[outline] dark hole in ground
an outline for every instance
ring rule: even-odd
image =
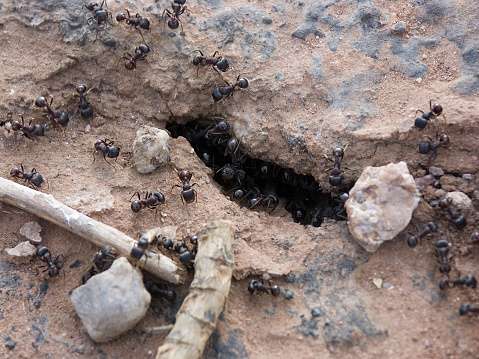
[[[186,138],[202,161],[215,172],[214,180],[222,186],[224,194],[228,196],[239,204],[253,210],[263,210],[270,213],[282,207],[292,215],[294,221],[305,225],[310,224],[316,227],[320,226],[325,218],[330,218],[338,220],[346,220],[346,214],[344,204],[350,187],[339,188],[344,192],[335,198],[328,192],[324,192],[317,181],[310,175],[297,174],[291,169],[283,168],[278,165],[258,159],[251,158],[241,150],[241,145],[237,139],[231,136],[229,125],[224,121],[211,121],[201,119],[182,124],[171,122],[167,123],[166,128],[174,138],[181,136]]]

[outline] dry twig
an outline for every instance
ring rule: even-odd
[[[76,211],[56,200],[51,196],[32,189],[0,177],[0,201],[22,209],[68,230],[100,247],[107,245],[115,248],[120,255],[130,258],[130,253],[136,241],[125,234],[112,227],[106,225]],[[180,267],[169,258],[163,255],[150,251],[148,254],[148,261],[144,256],[139,263],[140,267],[146,270],[164,280],[176,284],[183,283],[185,279],[185,270]]]
[[[206,343],[216,326],[217,319],[223,309],[230,287],[234,262],[233,245],[235,232],[233,223],[229,221],[217,221],[208,224],[198,232],[198,250],[195,260],[195,275],[188,295],[185,299],[177,315],[174,327],[165,339],[165,343],[158,348],[156,359],[166,359],[187,358],[192,359],[201,357]]]

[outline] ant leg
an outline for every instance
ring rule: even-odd
[[[415,116],[416,117],[418,112],[422,112],[420,113],[424,114],[424,111],[418,109],[417,111],[416,109]]]

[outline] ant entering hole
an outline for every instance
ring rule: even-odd
[[[214,171],[214,180],[223,187],[223,193],[242,206],[254,210],[262,210],[271,213],[279,214],[282,208],[284,215],[289,212],[295,222],[320,227],[325,218],[340,220],[347,220],[344,204],[348,197],[348,193],[352,186],[339,185],[339,196],[334,196],[322,189],[318,182],[310,175],[297,174],[294,170],[265,161],[249,157],[247,153],[241,150],[241,140],[231,135],[230,127],[228,123],[222,119],[210,120],[202,118],[185,123],[168,122],[166,128],[174,139],[181,136],[187,139],[201,160]]]

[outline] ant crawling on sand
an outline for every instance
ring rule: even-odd
[[[48,248],[44,246],[40,246],[37,248],[36,255],[43,261],[47,263],[47,267],[49,267],[44,271],[48,270],[48,273],[50,277],[55,277],[59,275],[59,271],[63,266],[63,262],[60,258],[60,256],[57,256],[54,261],[50,252]]]
[[[109,246],[103,246],[100,251],[94,254],[91,266],[90,266],[82,277],[82,283],[85,284],[91,277],[104,271],[110,268],[113,262],[118,256],[118,255],[115,249]]]
[[[430,120],[434,119],[442,114],[445,120],[447,120],[446,119],[443,113],[443,109],[441,105],[437,103],[433,105],[432,104],[432,98],[430,101],[430,111],[426,112],[425,112],[421,110],[416,110],[416,116],[418,112],[422,112],[422,116],[415,119],[414,127],[416,127],[420,130],[424,129],[426,127]]]
[[[87,90],[87,89],[86,85],[81,84],[77,86],[76,90],[78,93],[80,97],[80,105],[79,105],[81,116],[84,118],[89,118],[93,117],[93,111],[90,106],[86,98],[86,96],[91,89]]]
[[[178,171],[178,176],[180,180],[181,182],[182,180],[182,186],[178,185],[174,185],[172,188],[176,186],[177,187],[182,187],[182,191],[180,195],[181,198],[183,203],[190,203],[194,201],[197,201],[197,192],[192,187],[198,184],[194,182],[191,186],[190,183],[189,183],[193,175],[191,171],[185,170],[181,170],[183,171]]]
[[[45,132],[45,126],[36,124],[31,126],[31,120],[28,125],[24,125],[24,119],[22,114],[18,114],[18,116],[21,116],[21,122],[16,120],[12,120],[12,113],[8,113],[6,121],[1,122],[0,125],[5,127],[8,131],[12,130],[16,132],[21,131],[24,136],[32,140],[34,139],[34,136],[44,136]]]
[[[122,57],[120,57],[117,64],[119,63],[121,59],[125,59],[126,60],[125,65],[126,69],[131,70],[137,69],[136,68],[136,64],[138,60],[143,60],[146,58],[146,54],[150,52],[150,48],[145,44],[140,44],[135,50],[135,52],[133,56],[131,55],[127,52],[124,53]]]
[[[425,141],[420,143],[419,146],[419,153],[424,154],[425,154],[430,158],[434,158],[436,155],[437,149],[441,147],[447,147],[450,143],[450,139],[448,135],[444,134],[439,137],[436,135],[437,139],[438,140],[434,141],[428,136],[429,141]]]
[[[91,24],[92,20],[96,20],[98,26],[99,25],[100,25],[107,22],[108,16],[112,17],[111,13],[105,9],[103,8],[104,4],[107,9],[107,5],[106,0],[103,0],[100,6],[99,6],[97,2],[92,1],[87,4],[83,4],[82,7],[82,11],[85,6],[89,11],[93,12],[92,13],[92,17],[91,15],[87,20],[88,25],[91,26]]]
[[[255,280],[251,280],[248,285],[248,290],[252,295],[256,290],[258,293],[262,293],[273,294],[271,295],[276,296],[280,295],[280,290],[279,286],[275,285],[271,286],[271,285],[267,286]]]
[[[159,192],[151,193],[146,192],[145,199],[141,201],[139,192],[134,193],[130,200],[136,195],[138,196],[138,200],[134,200],[131,204],[131,209],[134,213],[138,213],[142,208],[145,208],[156,209],[159,204],[164,203],[165,203],[165,197],[162,193],[158,191]]]
[[[468,275],[464,277],[460,277],[452,279],[441,279],[439,283],[440,290],[444,290],[447,286],[452,286],[454,287],[460,285],[464,285],[471,288],[476,288],[477,282],[477,281],[474,276],[470,275]]]
[[[10,172],[10,175],[14,177],[21,178],[27,181],[31,184],[36,187],[41,187],[41,186],[44,181],[43,177],[37,172],[35,168],[32,169],[31,172],[25,172],[22,164],[20,164],[21,170],[17,167],[13,167]]]
[[[179,16],[185,12],[190,12],[190,10],[185,6],[186,0],[173,0],[175,1],[171,4],[172,6],[173,11],[172,11],[168,9],[164,9],[162,16],[164,16],[166,21],[166,16],[170,17],[169,18],[168,22],[168,27],[171,29],[177,29],[180,24],[181,26],[181,30],[183,33],[183,29],[180,19],[179,21]]]
[[[340,186],[342,182],[341,173],[342,175],[341,166],[341,162],[343,158],[344,154],[344,149],[341,147],[335,147],[332,152],[332,153],[334,157],[334,166],[332,170],[331,174],[329,177],[329,182],[331,186]]]
[[[461,306],[459,311],[460,315],[465,315],[469,312],[474,313],[479,313],[479,305],[471,305],[466,303]]]
[[[167,300],[168,302],[173,303],[175,302],[177,296],[175,291],[169,289],[165,284],[156,282],[151,279],[149,279],[144,282],[146,290],[150,293],[153,298],[162,298]]]
[[[201,50],[195,50],[192,52],[199,52],[200,54],[195,55],[193,59],[193,65],[198,66],[198,65],[207,66],[212,66],[215,71],[219,70],[223,72],[227,71],[229,67],[229,64],[226,58],[219,56],[215,56],[220,54],[217,50],[211,57],[205,56]],[[197,69],[197,73],[198,75],[199,66]]]
[[[119,157],[120,147],[116,146],[114,146],[114,141],[110,141],[109,139],[106,139],[102,140],[97,140],[94,144],[94,148],[93,157],[95,161],[95,151],[100,152],[102,153],[105,160],[111,165],[106,158],[106,157],[111,158],[115,158]]]
[[[432,232],[437,232],[438,228],[437,224],[434,222],[429,222],[425,227],[418,232],[407,239],[407,242],[408,246],[412,248],[416,246],[419,240]]]
[[[138,27],[138,26],[143,29],[148,30],[150,30],[150,22],[147,18],[143,17],[138,13],[134,16],[130,16],[129,10],[125,9],[127,13],[128,14],[125,14],[121,12],[117,14],[116,19],[119,22],[126,20],[126,24],[132,26],[136,29],[140,31],[141,31]]]
[[[46,108],[48,112],[52,117],[53,118],[57,120],[58,124],[59,124],[64,127],[68,124],[69,120],[68,113],[63,111],[59,111],[52,108],[51,105],[53,101],[53,97],[51,97],[51,100],[49,104],[46,100],[45,97],[41,96],[36,99],[35,104],[36,106],[41,107],[46,107]]]
[[[437,254],[439,255],[439,260],[440,264],[439,271],[442,273],[446,273],[450,272],[451,269],[448,258],[449,250],[449,246],[451,245],[446,239],[442,239],[437,241],[435,245],[436,247]]]
[[[238,75],[236,82],[232,85],[230,85],[225,79],[225,84],[226,82],[227,86],[215,88],[212,95],[215,102],[219,101],[225,97],[232,96],[234,92],[235,91],[239,91],[240,89],[244,89],[248,87],[249,86],[249,82],[246,78],[242,77],[239,77],[242,75]]]
[[[465,216],[460,214],[453,208],[452,207],[452,198],[443,198],[438,202],[437,206],[443,209],[446,209],[452,221],[456,228],[460,230],[464,229],[467,224],[467,220]]]

